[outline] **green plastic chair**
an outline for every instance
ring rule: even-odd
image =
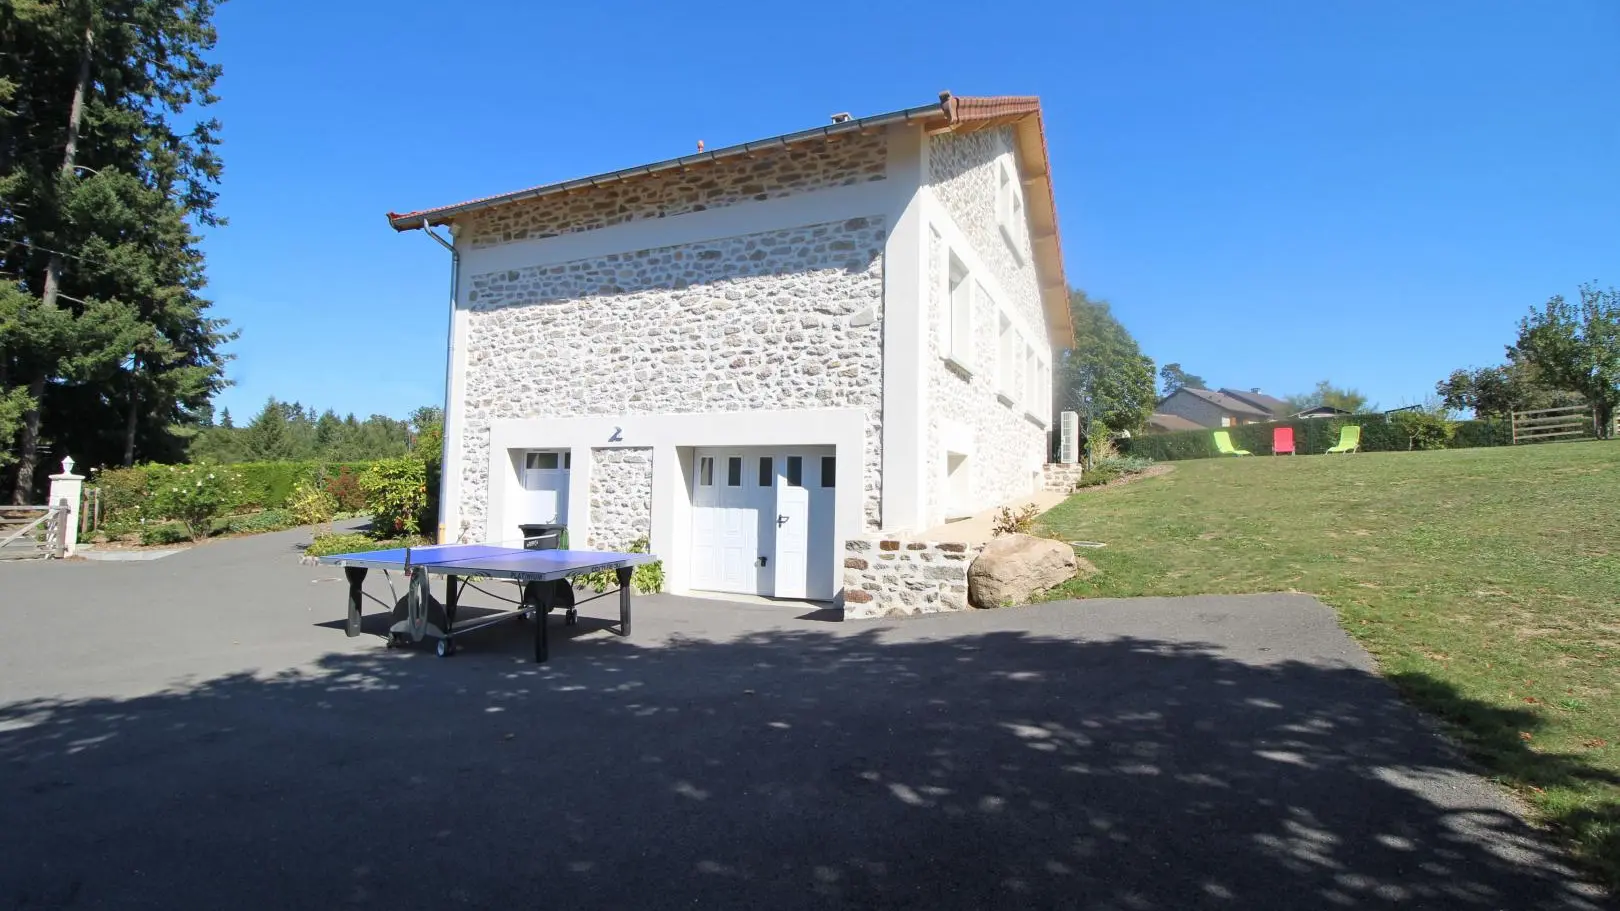
[[[1361,438],[1361,425],[1346,425],[1341,428],[1339,443],[1325,451],[1329,453],[1353,453],[1359,450]]]
[[[1227,431],[1214,431],[1214,441],[1221,455],[1252,456],[1252,452],[1235,448]]]

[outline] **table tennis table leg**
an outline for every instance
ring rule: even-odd
[[[445,616],[445,626],[444,631],[448,636],[453,626],[457,611],[459,594],[458,577],[454,575],[447,575],[446,599],[444,604]]]
[[[344,572],[349,585],[347,605],[346,636],[352,638],[361,635],[362,605],[363,594],[362,585],[367,573],[367,567],[344,567]]]
[[[535,663],[545,663],[549,656],[548,625],[548,615],[554,604],[554,596],[555,586],[548,582],[529,582],[524,585],[524,601],[535,608],[534,622],[535,626]]]
[[[631,633],[631,604],[633,568],[628,567],[616,569],[616,575],[619,588],[621,636],[629,637]]]

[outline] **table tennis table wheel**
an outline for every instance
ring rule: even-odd
[[[565,625],[570,626],[578,624],[578,617],[577,610],[570,609],[566,612],[565,619]]]
[[[438,638],[435,650],[438,657],[442,658],[449,657],[455,654],[455,647],[453,639],[447,638]]]

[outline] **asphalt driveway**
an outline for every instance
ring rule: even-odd
[[[640,600],[633,640],[608,633],[613,601],[584,606],[582,626],[565,630],[554,616],[553,661],[534,666],[525,628],[509,624],[469,638],[451,660],[343,636],[340,572],[296,564],[296,532],[210,544],[157,562],[0,565],[0,903],[11,908],[826,907],[1185,909],[1411,908],[1536,909],[1608,907],[1565,871],[1561,859],[1392,692],[1317,601],[1291,595],[1062,603],[893,623],[833,623],[789,609],[657,596]]]

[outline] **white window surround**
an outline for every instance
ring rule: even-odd
[[[1010,406],[1015,404],[1017,369],[1017,358],[1022,347],[1020,334],[1003,308],[998,313],[998,366],[997,387],[998,397],[1005,404]]]
[[[973,298],[975,283],[967,267],[955,251],[947,248],[946,253],[945,285],[941,301],[940,328],[941,356],[959,369],[969,374],[973,374],[972,352]]]
[[[1037,333],[1028,318],[1012,306],[1013,298],[1002,285],[955,222],[949,212],[928,187],[922,187],[918,195],[923,204],[929,227],[951,251],[960,258],[972,277],[982,285],[996,308],[1010,319],[1022,337],[1036,339],[1050,339],[1043,310],[1035,314],[1041,321]],[[1036,308],[1040,310],[1038,290],[1036,296]]]
[[[1000,233],[1009,250],[1021,266],[1025,261],[1025,253],[1020,239],[1025,218],[1022,188],[1016,165],[1010,152],[999,157],[996,162],[996,204],[997,222]]]

